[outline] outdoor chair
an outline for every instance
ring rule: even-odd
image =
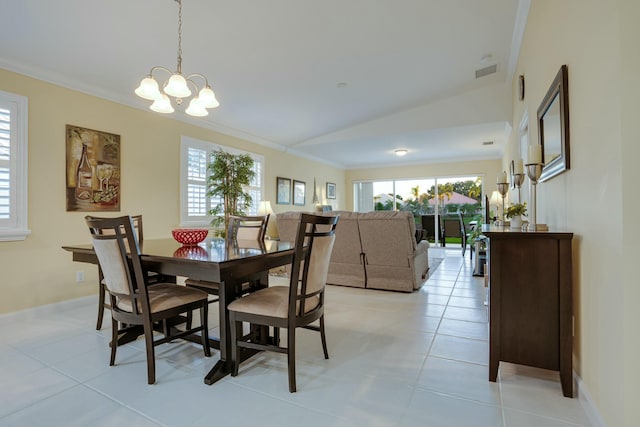
[[[423,238],[427,240],[435,240],[436,232],[436,215],[432,214],[427,215],[421,215],[421,221],[423,234]],[[439,238],[440,244],[444,246],[444,229],[441,216],[438,216],[439,221],[439,225],[437,230]]]

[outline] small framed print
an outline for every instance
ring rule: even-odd
[[[326,185],[326,195],[327,199],[336,199],[336,184],[334,183],[327,182]]]
[[[305,191],[306,183],[301,181],[293,180],[293,205],[304,206],[305,204]]]
[[[287,178],[277,177],[277,193],[276,204],[291,204],[291,179]]]

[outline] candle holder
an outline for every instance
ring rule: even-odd
[[[496,184],[499,192],[502,198],[502,216],[501,225],[505,226],[505,198],[508,191],[509,186],[509,182],[504,182],[500,183],[500,182]]]
[[[527,227],[527,231],[548,231],[548,228],[546,224],[537,224],[537,192],[536,190],[539,179],[541,175],[544,164],[542,163],[525,164],[528,178],[529,177],[532,186],[531,197],[531,220]]]
[[[524,182],[525,175],[520,173],[514,173],[512,177],[513,181],[513,185],[517,188],[518,192],[518,202],[522,204],[521,193],[521,187]]]

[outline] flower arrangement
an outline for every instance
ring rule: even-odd
[[[524,203],[518,203],[512,204],[507,208],[505,210],[505,215],[507,218],[511,218],[524,215],[527,213],[526,202]]]

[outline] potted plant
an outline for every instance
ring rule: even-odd
[[[223,223],[224,226],[219,234],[224,235],[229,223],[229,215],[244,215],[246,210],[252,204],[252,198],[246,188],[255,176],[253,168],[254,162],[249,154],[234,154],[219,150],[212,153],[212,159],[208,166],[210,173],[207,186],[207,195],[212,198],[222,200],[208,212],[213,216],[211,224],[219,229]]]
[[[522,228],[522,215],[526,215],[527,211],[526,202],[524,203],[516,203],[511,205],[505,209],[505,216],[510,219],[510,224],[511,228]]]

